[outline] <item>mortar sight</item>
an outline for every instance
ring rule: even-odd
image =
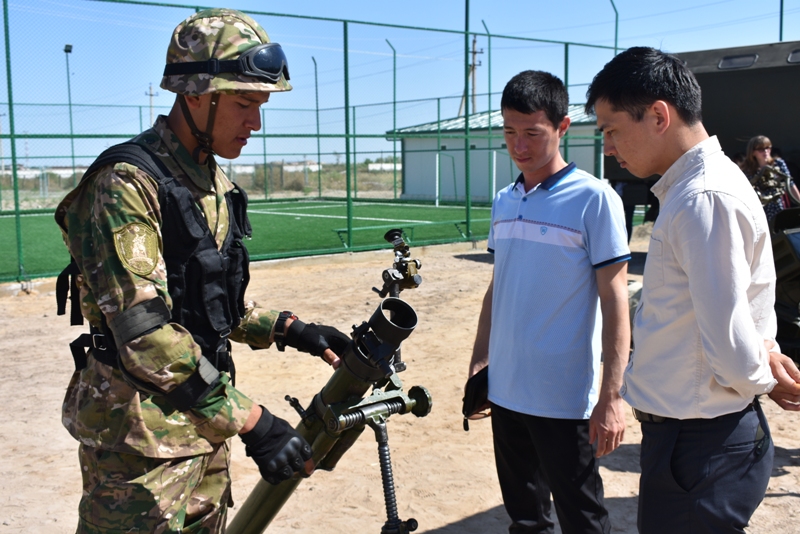
[[[402,229],[391,229],[384,235],[384,239],[393,245],[395,258],[392,268],[385,270],[382,275],[383,285],[382,289],[374,288],[372,289],[383,298],[387,296],[398,297],[402,290],[416,288],[421,284],[422,278],[418,273],[422,263],[417,259],[410,259],[410,250],[404,238]],[[398,370],[402,370],[402,364]]]
[[[387,231],[383,238],[388,242],[396,246],[396,241],[400,241],[402,245],[406,245],[403,239],[402,229],[392,229]]]

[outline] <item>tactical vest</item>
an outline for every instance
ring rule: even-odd
[[[158,185],[158,197],[162,218],[161,234],[163,242],[163,256],[167,271],[168,291],[172,300],[171,321],[186,328],[200,347],[204,356],[220,371],[233,371],[227,336],[239,325],[244,314],[244,294],[249,281],[249,256],[242,240],[253,233],[246,212],[247,194],[236,185],[225,196],[230,218],[229,230],[220,249],[190,191],[176,180],[158,156],[139,144],[128,142],[112,147],[103,152],[85,173],[82,182],[103,167],[113,163],[126,162],[136,166],[155,179]],[[83,335],[70,345],[78,368],[86,367],[85,348],[91,347],[95,358],[102,362],[119,368],[114,340],[104,320],[102,330]],[[65,314],[67,293],[71,288],[72,296],[71,324],[83,324],[77,288],[73,277],[79,272],[75,261],[61,273],[57,282],[58,314]]]

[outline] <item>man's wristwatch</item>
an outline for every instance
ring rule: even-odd
[[[298,318],[292,311],[282,311],[279,315],[275,323],[273,339],[276,346],[279,351],[284,352],[286,344],[285,339],[285,324],[287,319],[298,320]]]

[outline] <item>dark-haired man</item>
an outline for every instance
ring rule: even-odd
[[[634,351],[625,373],[622,393],[643,428],[638,526],[641,533],[741,533],[765,494],[772,466],[773,450],[767,424],[756,397],[766,392],[784,408],[797,409],[799,387],[787,372],[800,379],[800,373],[775,344],[776,320],[774,311],[775,273],[767,221],[758,198],[737,166],[724,155],[716,138],[708,135],[701,121],[701,88],[680,59],[651,48],[637,47],[619,54],[596,75],[587,93],[586,111],[594,110],[604,138],[604,151],[637,177],[662,176],[652,189],[660,201],[661,211],[654,225],[644,272],[644,289],[634,323]]]
[[[561,81],[549,73],[527,70],[511,79],[504,90],[501,102],[507,151],[521,172],[518,180],[495,195],[488,249],[495,255],[494,275],[484,299],[469,372],[470,377],[489,363],[489,387],[496,466],[506,509],[512,520],[509,533],[553,532],[550,500],[551,492],[563,533],[609,533],[611,528],[603,500],[603,489],[596,458],[611,452],[621,443],[625,427],[623,405],[619,392],[630,340],[627,306],[627,263],[630,257],[621,199],[608,185],[563,160],[558,144],[569,128],[567,91]],[[600,380],[600,352],[604,355],[604,369]]]
[[[273,93],[291,90],[286,56],[255,20],[237,10],[213,9],[197,12],[178,25],[171,36],[161,88],[177,94],[171,112],[130,142],[105,151],[57,208],[56,217],[73,260],[73,316],[79,323],[81,313],[92,327],[70,346],[77,365],[64,398],[61,421],[78,442],[83,488],[79,509],[78,534],[118,532],[208,534],[224,532],[231,491],[229,438],[239,434],[265,480],[274,484],[314,469],[310,444],[284,420],[273,415],[233,385],[234,367],[229,339],[258,348],[290,346],[322,357],[333,366],[350,339],[330,326],[304,324],[292,313],[266,309],[244,299],[249,279],[249,259],[243,240],[250,235],[246,193],[227,178],[214,156],[237,159],[252,133],[262,128],[260,108]],[[64,306],[67,293],[59,291]]]

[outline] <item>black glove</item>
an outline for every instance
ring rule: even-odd
[[[344,352],[351,340],[350,338],[340,331],[333,327],[321,325],[317,325],[313,323],[306,324],[299,320],[294,320],[288,328],[285,338],[286,344],[300,351],[309,353],[315,356],[322,356],[325,350],[329,348],[336,354],[341,356]]]
[[[312,458],[312,450],[306,440],[283,419],[273,416],[267,409],[262,406],[262,414],[258,422],[252,430],[240,436],[245,445],[246,454],[255,461],[263,478],[269,483],[275,485],[292,477],[294,473],[302,470],[306,461]]]

